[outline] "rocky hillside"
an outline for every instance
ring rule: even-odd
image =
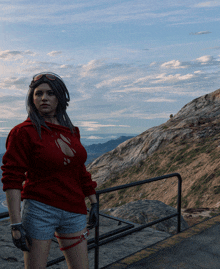
[[[97,181],[99,189],[141,180],[175,172],[180,173],[183,180],[182,203],[182,207],[220,207],[220,98],[220,89],[216,91],[198,98],[185,105],[177,114],[173,116],[165,123],[147,130],[141,134],[124,142],[114,149],[98,158],[87,166],[88,171],[92,174],[93,179]],[[159,200],[167,204],[175,206],[176,202],[177,188],[177,180],[174,178],[169,179],[116,192],[103,195],[101,198],[102,208],[109,208],[133,201],[142,199]]]

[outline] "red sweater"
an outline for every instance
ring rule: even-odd
[[[40,138],[29,117],[27,120],[13,128],[9,134],[6,143],[6,152],[3,157],[2,162],[3,164],[1,168],[3,172],[2,176],[3,190],[12,189],[21,189],[21,202],[24,199],[32,199],[67,211],[84,214],[88,214],[85,203],[85,197],[96,193],[95,190],[97,183],[91,179],[91,174],[87,172],[84,164],[87,158],[87,154],[85,149],[80,142],[79,128],[75,127],[78,134],[73,135],[70,131],[69,128],[46,122],[51,131],[42,126],[41,131],[42,141]],[[23,180],[26,183],[22,186]]]

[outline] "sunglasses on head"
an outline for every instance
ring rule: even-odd
[[[63,81],[61,77],[53,73],[38,73],[40,74],[36,74],[33,78],[34,83],[35,82],[42,78],[44,76],[46,76],[47,79],[52,80],[56,80],[57,78],[61,80],[62,81]]]

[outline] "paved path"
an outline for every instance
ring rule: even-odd
[[[99,269],[121,269],[125,268],[130,269],[154,269],[158,268],[163,269],[181,268],[196,269],[204,268],[213,269],[220,269],[220,214],[206,221],[196,225],[178,234],[171,236],[166,233],[154,230],[150,228],[146,228],[141,231],[109,243],[100,247],[100,260]],[[9,220],[0,221],[0,269],[24,269],[23,257],[23,253],[13,245],[9,227]],[[123,224],[119,226],[117,221],[100,218],[100,234],[123,226]],[[48,261],[63,256],[56,242],[52,242],[51,248]],[[47,268],[56,269],[67,269],[66,261],[64,261]],[[94,269],[94,250],[90,250],[89,255],[90,269]],[[94,231],[91,231],[90,238],[94,237]]]
[[[122,268],[131,269],[170,269],[174,268],[183,269],[220,269],[220,215],[219,215],[196,225],[180,233],[166,239],[150,247],[141,250],[111,265],[104,267],[106,269],[124,269]]]

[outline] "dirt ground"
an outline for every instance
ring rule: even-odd
[[[192,208],[188,208],[186,209],[182,209],[182,211],[181,213],[183,217],[189,226],[190,227],[203,221],[216,215],[220,214],[220,213],[219,209],[203,208],[195,208],[197,209]]]

